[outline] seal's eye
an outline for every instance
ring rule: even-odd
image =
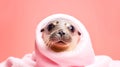
[[[71,25],[67,28],[72,32],[76,31],[75,30],[74,26]]]
[[[49,32],[50,31],[55,27],[55,25],[51,23],[52,24],[49,24],[47,28]]]

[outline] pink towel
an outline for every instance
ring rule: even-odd
[[[113,61],[110,57],[106,56],[95,56],[92,46],[90,38],[88,33],[86,29],[82,23],[80,21],[73,17],[68,15],[62,14],[54,14],[56,15],[52,15],[46,18],[39,23],[36,30],[36,39],[35,48],[35,52],[31,53],[33,54],[28,54],[26,55],[22,58],[18,58],[10,57],[6,60],[1,63],[0,62],[0,67],[120,67],[120,61]],[[48,21],[51,21],[57,19],[62,19],[62,18],[73,22],[73,23],[77,25],[78,28],[82,35],[81,34],[81,39],[77,46],[74,50],[70,51],[61,52],[57,53],[49,50],[47,49],[42,38],[42,33],[39,31],[48,24]]]

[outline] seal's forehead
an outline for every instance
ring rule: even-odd
[[[59,18],[49,21],[48,22],[46,25],[47,26],[50,24],[63,26],[64,24],[66,27],[70,27],[68,26],[72,25],[76,28],[77,25],[72,21],[66,19],[60,18]]]

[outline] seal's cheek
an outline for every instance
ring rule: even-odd
[[[72,36],[68,34],[66,34],[66,35],[62,37],[62,40],[67,43],[73,42],[72,41]]]

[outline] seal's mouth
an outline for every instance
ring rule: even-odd
[[[67,44],[63,41],[62,41],[55,42],[58,44],[65,45]]]
[[[66,42],[62,41],[59,41],[55,43],[54,46],[56,46],[60,48],[66,47],[69,46]]]

